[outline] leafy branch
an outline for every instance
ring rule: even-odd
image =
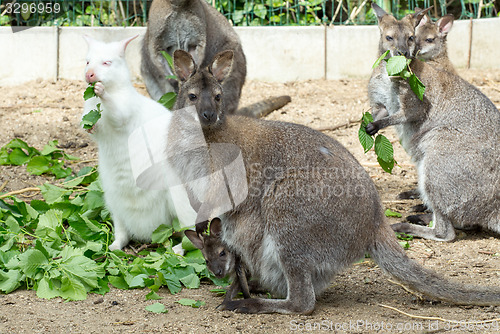
[[[379,134],[375,137],[370,135],[366,132],[366,127],[369,123],[373,122],[373,117],[369,112],[365,112],[362,117],[360,127],[358,131],[358,138],[363,148],[365,153],[366,153],[373,148],[377,156],[377,160],[384,171],[391,173],[394,167],[397,163],[394,158],[394,150],[392,145],[390,141],[383,135]]]
[[[102,112],[100,103],[96,104],[96,109],[93,109],[83,116],[80,124],[83,128],[89,132],[91,132],[97,122],[101,117]],[[94,91],[96,82],[92,83],[89,83],[89,85],[84,92],[83,96],[85,101],[89,99],[97,96]]]

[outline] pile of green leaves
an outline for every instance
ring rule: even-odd
[[[373,117],[369,112],[365,112],[362,117],[360,127],[358,131],[358,138],[363,148],[365,153],[366,153],[374,147],[374,150],[377,156],[377,161],[384,171],[391,173],[394,167],[397,163],[394,158],[394,150],[392,145],[390,141],[383,135],[379,134],[375,137],[370,135],[366,132],[366,127],[369,123],[373,122]]]
[[[0,200],[0,292],[9,293],[20,288],[36,290],[37,296],[49,299],[56,297],[61,297],[67,300],[81,300],[86,298],[88,293],[96,293],[103,294],[109,291],[109,285],[122,289],[142,288],[147,287],[151,290],[146,299],[161,299],[156,293],[161,286],[166,286],[171,293],[177,293],[183,288],[199,288],[200,279],[208,278],[220,286],[228,283],[224,280],[219,280],[212,276],[207,269],[201,252],[193,247],[183,256],[175,255],[171,249],[176,243],[183,242],[184,247],[189,249],[187,239],[183,240],[173,237],[173,232],[182,230],[176,221],[173,227],[162,225],[153,233],[151,246],[141,247],[134,255],[120,250],[108,251],[112,240],[112,229],[110,213],[104,206],[103,193],[95,167],[84,167],[77,174],[67,177],[63,182],[56,184],[46,183],[39,187],[44,200],[23,201],[13,196],[7,196]]]
[[[65,167],[67,161],[80,159],[65,153],[57,147],[58,141],[54,140],[45,145],[42,151],[30,146],[25,142],[17,138],[12,140],[6,145],[0,149],[0,165],[13,165],[20,166],[26,164],[28,172],[34,175],[43,175],[41,174],[53,175],[57,178],[64,178],[70,176],[73,172],[70,167]]]

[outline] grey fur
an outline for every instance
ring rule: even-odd
[[[166,92],[179,91],[176,80],[165,78],[173,74],[167,62],[160,52],[164,51],[172,56],[175,50],[179,49],[189,52],[202,68],[209,65],[217,53],[226,50],[232,50],[234,54],[234,65],[229,76],[225,81],[223,85],[226,97],[226,107],[229,114],[235,113],[246,116],[255,117],[262,117],[290,102],[290,96],[283,96],[267,99],[237,110],[242,88],[246,75],[246,59],[238,36],[231,25],[225,17],[204,0],[154,0],[149,12],[149,18],[147,30],[143,41],[141,70],[148,92],[153,99],[157,100]]]
[[[225,309],[248,313],[298,313],[309,314],[313,312],[317,296],[330,285],[332,278],[364,255],[368,251],[382,268],[410,287],[435,298],[459,304],[500,305],[500,290],[496,288],[471,287],[448,281],[408,258],[386,222],[378,193],[369,175],[350,153],[334,139],[302,125],[225,115],[223,95],[220,103],[211,103],[217,94],[224,94],[220,82],[224,79],[211,73],[225,73],[219,66],[230,67],[231,51],[218,54],[208,70],[199,70],[188,53],[177,50],[173,56],[178,69],[190,68],[194,71],[188,80],[181,82],[180,93],[196,92],[210,101],[193,100],[190,104],[196,106],[208,148],[215,144],[226,143],[237,145],[241,150],[247,172],[248,196],[240,205],[221,216],[223,242],[242,259],[251,274],[267,291],[286,299],[262,299],[254,298],[230,301],[225,305]],[[170,162],[174,167],[184,169],[188,164],[197,165],[189,171],[210,169],[211,163],[174,154]],[[183,122],[179,120],[175,125],[176,129],[187,135]],[[205,114],[209,105],[213,106],[210,113]],[[176,137],[181,144],[184,139]]]
[[[498,131],[500,124],[500,113],[493,103],[475,87],[457,75],[446,54],[446,32],[441,29],[447,25],[451,28],[452,17],[446,16],[439,20],[436,24],[428,23],[421,27],[426,32],[421,34],[421,44],[434,29],[434,47],[425,46],[433,57],[425,62],[413,60],[411,64],[412,71],[426,86],[423,102],[418,99],[405,82],[400,83],[400,93],[401,109],[389,117],[375,121],[368,126],[375,131],[389,125],[401,124],[409,130],[405,135],[410,138],[408,150],[416,165],[419,177],[419,192],[424,203],[433,213],[433,228],[405,223],[393,225],[395,231],[408,233],[429,239],[444,241],[455,240],[455,229],[469,229],[475,227],[480,227],[500,233],[500,138]],[[416,118],[421,122],[413,122]]]

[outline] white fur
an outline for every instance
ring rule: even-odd
[[[85,102],[84,115],[95,107],[97,103],[101,103],[102,116],[94,128],[92,138],[97,142],[99,153],[99,171],[106,204],[111,213],[114,225],[114,231],[115,241],[109,246],[110,250],[123,248],[131,239],[147,242],[151,240],[152,232],[162,224],[170,225],[176,214],[173,200],[168,189],[142,189],[137,186],[131,167],[131,159],[135,158],[129,156],[128,140],[133,131],[148,122],[169,112],[160,104],[139,94],[132,85],[124,55],[126,46],[130,40],[110,43],[105,43],[88,38],[89,50],[87,58],[86,77],[90,73],[95,73],[96,91],[100,97],[90,99]],[[184,200],[176,201],[187,203],[183,207],[184,212],[179,212],[182,225],[193,225],[196,216],[193,209],[189,207],[186,195],[182,192],[176,192],[176,196],[185,196]],[[174,173],[171,169],[168,173]]]

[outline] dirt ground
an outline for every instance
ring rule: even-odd
[[[411,332],[420,333],[453,331],[458,333],[471,332],[500,332],[500,320],[492,323],[463,323],[500,318],[500,307],[463,307],[422,299],[395,284],[369,259],[333,279],[331,286],[319,297],[314,313],[310,316],[282,315],[249,315],[215,310],[223,298],[209,291],[215,287],[206,283],[199,289],[183,291],[173,296],[166,289],[160,289],[161,301],[169,309],[167,314],[157,314],[146,311],[144,307],[155,302],[144,300],[149,290],[124,291],[112,288],[106,296],[90,295],[86,301],[66,302],[59,299],[45,300],[37,298],[34,291],[16,291],[8,295],[0,295],[0,333],[268,333],[327,331],[360,333],[375,332]],[[412,206],[419,204],[418,200],[396,200],[396,194],[416,186],[416,174],[409,158],[401,148],[392,129],[382,132],[395,142],[395,157],[399,164],[391,176],[378,167],[373,153],[364,154],[357,138],[358,123],[348,124],[359,119],[362,112],[369,109],[366,90],[367,80],[352,79],[336,81],[312,81],[285,83],[246,82],[241,106],[274,95],[289,94],[293,101],[284,108],[269,115],[268,119],[291,121],[322,130],[345,145],[365,167],[377,185],[385,207],[408,215]],[[85,162],[71,167],[77,170],[85,164],[96,164],[97,147],[79,127],[83,101],[84,82],[62,80],[57,82],[39,81],[15,87],[2,87],[0,98],[0,147],[17,137],[40,149],[50,140],[57,139],[67,153],[80,157]],[[439,272],[442,276],[464,283],[499,286],[500,278],[500,241],[498,237],[486,232],[462,232],[456,242],[444,243],[415,239],[406,253],[420,263]],[[29,176],[23,167],[0,166],[0,192],[13,191],[42,184],[52,178]],[[500,108],[500,70],[494,71],[460,71],[461,75],[477,86]],[[197,309],[174,303],[182,298],[190,298],[205,301],[206,305]],[[458,321],[459,323],[444,322],[424,317],[435,317]],[[381,305],[387,305],[408,313],[404,315]],[[143,85],[136,85],[141,92],[145,92]],[[333,130],[326,130],[343,124],[347,125]],[[399,222],[397,218],[391,218],[391,222]]]

